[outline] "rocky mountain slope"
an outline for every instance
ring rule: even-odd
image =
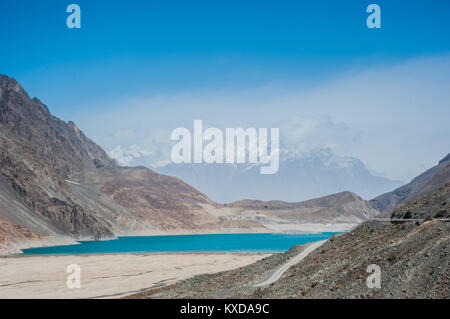
[[[381,195],[371,200],[370,202],[373,207],[382,212],[386,212],[384,216],[388,217],[395,206],[404,203],[409,202],[423,195],[431,192],[450,182],[450,153],[445,157],[439,161],[438,165],[435,166],[416,177],[409,183],[398,188],[393,191]]]
[[[410,203],[397,207],[392,215],[396,218],[404,218],[402,222],[372,220],[364,223],[348,233],[333,236],[323,245],[311,253],[301,262],[293,266],[277,281],[270,285],[256,288],[252,285],[268,277],[276,268],[303,250],[304,246],[296,246],[286,253],[274,255],[251,265],[236,270],[209,275],[197,276],[170,286],[149,290],[129,297],[132,298],[449,298],[450,288],[450,222],[429,218],[450,218],[450,183],[441,188]],[[367,267],[372,264],[379,265],[381,272],[381,288],[369,288],[366,283],[368,276]],[[421,221],[410,220],[418,217]]]
[[[217,231],[226,227],[237,229],[242,228],[265,228],[251,221],[223,221],[209,212],[220,207],[206,196],[177,178],[160,175],[146,168],[131,168],[121,167],[104,152],[102,148],[86,137],[73,122],[65,122],[51,115],[47,107],[36,98],[31,99],[16,80],[0,74],[0,217],[3,221],[0,234],[5,247],[10,251],[13,243],[17,249],[27,241],[31,246],[36,245],[35,238],[43,242],[71,242],[75,239],[93,239],[112,238],[118,234],[147,232],[200,232]],[[22,226],[34,241],[27,240],[13,230]]]

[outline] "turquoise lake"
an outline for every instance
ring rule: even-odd
[[[39,248],[25,249],[22,251],[27,255],[59,255],[119,253],[154,253],[159,252],[164,253],[171,252],[283,252],[298,244],[304,244],[309,242],[327,239],[335,233],[327,232],[316,234],[272,234],[268,233],[260,234],[221,234],[187,235],[153,236],[127,237],[120,237],[116,240],[100,241],[82,241],[78,244],[65,246],[56,246]]]

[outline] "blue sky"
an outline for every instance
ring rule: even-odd
[[[365,9],[372,1],[345,0],[341,1],[195,1],[105,1],[5,0],[0,3],[0,34],[3,44],[0,53],[0,71],[20,80],[29,91],[47,101],[55,112],[65,115],[64,109],[92,99],[109,99],[124,94],[177,90],[195,87],[206,87],[242,85],[249,86],[269,80],[296,80],[319,76],[358,64],[388,62],[413,56],[446,52],[450,51],[450,1],[402,1],[398,0],[376,1],[382,8],[382,30],[369,30],[364,23],[367,16]],[[82,30],[71,30],[65,27],[66,7],[71,2],[79,4],[82,10]]]
[[[333,79],[347,79],[352,75],[373,74],[379,70],[388,77],[404,65],[413,65],[417,73],[423,75],[424,65],[432,64],[427,83],[447,83],[448,78],[443,75],[448,70],[448,55],[450,51],[450,2],[445,0],[434,1],[372,0],[372,1],[342,0],[342,1],[127,1],[72,0],[4,0],[0,2],[0,73],[15,77],[32,96],[38,96],[55,114],[65,120],[75,119],[84,130],[107,149],[115,146],[105,136],[113,134],[114,129],[123,131],[137,128],[135,119],[115,129],[112,124],[100,123],[101,113],[122,114],[110,123],[119,122],[124,115],[116,110],[126,109],[132,101],[140,100],[147,113],[136,113],[137,119],[145,114],[155,117],[165,112],[187,114],[193,105],[173,98],[184,94],[196,101],[200,97],[211,97],[211,106],[217,114],[224,110],[258,108],[255,103],[238,103],[264,93],[269,86],[276,96],[293,96],[298,91],[329,89]],[[360,151],[352,151],[352,155],[360,157],[372,168],[394,178],[406,179],[437,160],[440,148],[443,156],[447,150],[443,150],[443,140],[431,146],[428,157],[422,155],[403,173],[396,174],[396,167],[383,171],[384,162]],[[440,118],[449,115],[443,100],[437,101],[443,105],[427,111],[432,114],[430,127],[421,133],[430,138],[448,132],[432,128],[441,125]],[[71,30],[64,24],[68,15],[65,9],[70,2],[79,4],[82,10],[82,30]],[[367,17],[366,6],[371,3],[379,4],[382,10],[382,28],[378,30],[369,30],[365,23]],[[359,131],[352,123],[329,110],[316,114],[309,109],[297,109],[301,117],[328,117]],[[407,82],[408,72],[397,82],[420,88],[420,82]],[[148,103],[148,99],[159,95],[167,98],[161,103]],[[224,100],[218,91],[230,98],[230,104],[217,104],[214,99]],[[286,117],[289,118],[294,106],[285,107]],[[409,109],[407,94],[400,101],[405,102],[404,111]],[[174,128],[170,120],[166,120],[166,129]],[[420,153],[420,145],[407,145]],[[144,132],[145,124],[139,136],[150,133]],[[413,153],[402,152],[410,158]],[[417,111],[417,119],[424,115]],[[398,126],[407,128],[406,122]]]

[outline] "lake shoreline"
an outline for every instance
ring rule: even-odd
[[[67,245],[25,249],[21,255],[37,255],[41,256],[62,255],[82,255],[139,254],[158,253],[162,254],[171,253],[185,254],[194,253],[232,253],[255,254],[267,253],[272,254],[286,251],[295,245],[301,245],[309,242],[327,239],[336,233],[330,232],[317,234],[284,234],[262,233],[222,234],[189,235],[169,236],[142,236],[118,237],[117,239],[108,241],[81,241],[75,245]]]
[[[148,237],[163,236],[204,235],[249,234],[268,234],[291,235],[302,235],[319,234],[325,232],[346,232],[358,225],[357,223],[313,223],[275,224],[268,224],[266,229],[240,228],[226,228],[219,232],[216,230],[207,231],[203,230],[199,232],[181,231],[170,232],[160,231],[152,231],[130,232],[119,233],[115,238],[106,238],[95,240],[89,237],[74,239],[67,236],[58,237],[50,237],[46,236],[39,239],[35,239],[31,241],[20,241],[14,242],[12,247],[4,247],[0,245],[0,257],[11,256],[21,256],[25,255],[22,251],[28,249],[76,245],[82,242],[110,241],[128,237]]]
[[[280,251],[268,252],[236,252],[232,251],[228,252],[218,252],[200,251],[198,252],[147,252],[139,253],[135,252],[125,253],[95,253],[89,254],[87,253],[81,254],[22,254],[10,255],[4,256],[0,256],[0,261],[3,259],[29,258],[38,257],[67,257],[72,256],[76,257],[109,256],[138,256],[177,255],[234,255],[238,256],[259,255],[266,254],[270,255],[280,253]]]

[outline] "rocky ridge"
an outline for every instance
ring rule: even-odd
[[[438,189],[447,183],[450,183],[450,153],[443,158],[443,159],[439,161],[437,165],[429,169],[411,180],[412,181],[390,192],[380,195],[370,201],[370,204],[376,209],[384,213],[382,216],[389,217],[394,207],[403,203],[409,202],[422,196]]]

